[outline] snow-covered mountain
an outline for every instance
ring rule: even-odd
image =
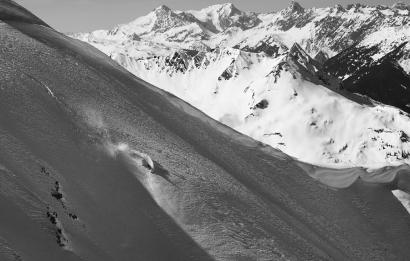
[[[293,1],[289,7],[279,12],[258,14],[241,11],[231,4],[217,5],[198,11],[173,11],[163,5],[149,14],[125,25],[121,25],[109,31],[104,30],[72,36],[90,43],[109,55],[135,75],[182,98],[214,118],[243,133],[307,162],[340,167],[355,166],[376,167],[410,162],[410,119],[407,114],[399,110],[351,93],[343,89],[346,72],[338,79],[329,75],[328,65],[322,63],[349,46],[358,49],[378,49],[369,56],[371,65],[395,49],[397,45],[409,39],[409,7],[405,5],[396,5],[392,7],[356,5],[306,9]],[[396,61],[404,66],[408,63],[409,48],[404,44]],[[345,64],[351,64],[357,57],[351,57]],[[359,73],[361,66],[350,73]],[[390,34],[388,39],[381,38],[381,31],[384,37]]]
[[[395,44],[401,43],[410,37],[409,29],[410,9],[408,5],[398,4],[391,7],[381,6],[366,6],[358,4],[343,7],[339,5],[333,7],[305,9],[296,2],[292,1],[289,7],[281,11],[261,14],[240,11],[232,4],[214,5],[199,11],[174,11],[165,6],[161,6],[150,13],[127,24],[120,25],[111,30],[101,30],[84,34],[76,34],[75,37],[85,40],[110,53],[129,51],[132,57],[141,57],[144,52],[148,55],[168,52],[172,49],[185,49],[206,50],[218,47],[235,47],[243,49],[254,50],[263,45],[274,47],[283,45],[289,48],[297,41],[310,55],[314,56],[320,52],[329,56],[333,56],[353,44],[358,43],[365,45],[381,45],[386,51]]]

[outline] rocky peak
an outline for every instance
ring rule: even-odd
[[[336,6],[335,4],[334,10],[336,10],[336,12],[344,12],[345,10],[345,9],[342,5],[338,4]]]
[[[218,10],[220,14],[223,14],[227,16],[231,16],[236,14],[240,14],[242,12],[231,3],[220,4]]]
[[[298,43],[294,43],[289,52],[290,55],[296,57],[297,57],[306,61],[307,62],[309,62],[311,58],[310,57],[305,51]]]
[[[348,10],[352,10],[357,11],[363,8],[365,8],[368,6],[361,4],[357,3],[355,4],[351,4],[347,5],[346,9]]]
[[[295,1],[291,1],[291,2],[288,8],[286,9],[292,13],[303,13],[305,9],[297,2]]]
[[[303,48],[299,44],[295,43],[290,50],[287,56],[286,61],[290,66],[290,70],[299,75],[306,80],[315,83],[319,85],[328,86],[332,86],[333,91],[337,89],[334,87],[339,85],[339,81],[334,77],[326,73],[323,69],[323,64],[309,56]],[[322,54],[322,58],[327,57],[323,52]]]
[[[147,16],[155,17],[153,21],[152,27],[150,31],[154,31],[162,33],[171,28],[175,28],[176,27],[185,25],[192,22],[188,18],[183,16],[180,14],[176,13],[173,11],[168,7],[164,5],[161,5],[155,9]]]
[[[172,11],[168,6],[164,5],[161,5],[155,9],[154,10],[155,13],[168,13]]]
[[[153,10],[154,11],[150,14],[154,16],[159,20],[163,20],[170,19],[167,17],[173,17],[175,18],[177,16],[168,6],[162,5]]]

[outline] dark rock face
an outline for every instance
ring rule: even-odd
[[[269,56],[273,57],[277,57],[279,55],[281,48],[281,46],[274,44],[273,45],[269,44],[264,41],[254,47],[244,46],[246,47],[241,48],[242,51],[256,53],[260,53],[262,52]],[[238,46],[233,47],[239,49],[239,46]]]
[[[378,46],[373,46],[369,48],[353,46],[325,62],[324,70],[342,79],[342,88],[351,92],[365,95],[379,102],[397,107],[407,112],[410,112],[410,77],[397,62],[404,55],[403,49],[408,43],[403,43],[389,53],[377,60],[374,60],[373,57],[380,52]]]
[[[343,87],[351,92],[363,94],[379,102],[397,107],[409,113],[410,113],[410,77],[400,66],[397,62],[390,60],[385,60],[379,64],[375,64],[369,68],[363,68],[354,75],[343,81]]]
[[[237,72],[235,64],[235,60],[233,60],[230,65],[229,65],[227,69],[226,68],[218,78],[218,81],[229,80],[232,78],[236,77],[238,75]]]
[[[374,61],[371,57],[379,52],[379,48],[377,46],[373,46],[369,48],[365,47],[357,47],[356,45],[346,49],[340,53],[328,60],[324,63],[324,67],[326,71],[342,79],[349,77],[357,72],[361,68],[369,67]]]
[[[185,62],[184,58],[181,55],[181,54],[177,52],[176,51],[172,57],[166,57],[165,60],[165,65],[166,65],[174,69],[176,70],[174,71],[185,72],[187,68],[186,60]]]
[[[254,108],[257,109],[264,109],[268,108],[269,104],[269,102],[265,99],[263,99],[263,100],[256,104]]]
[[[321,63],[314,59],[309,56],[301,46],[295,43],[290,50],[288,56],[287,60],[297,66],[298,70],[297,71],[301,73],[302,77],[312,82],[322,85],[329,86],[335,84],[336,80],[325,72]]]
[[[295,61],[303,66],[310,71],[315,71],[319,65],[317,62],[318,61],[313,60],[299,44],[295,43],[291,48],[289,52],[289,56],[295,60]]]
[[[315,60],[321,64],[324,64],[329,58],[329,56],[325,53],[321,51],[319,52],[315,55],[314,60]]]

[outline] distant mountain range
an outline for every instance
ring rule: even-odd
[[[131,57],[138,57],[168,54],[175,50],[184,49],[206,51],[220,47],[233,47],[241,50],[259,52],[263,51],[271,55],[288,49],[296,42],[312,56],[331,57],[355,44],[361,46],[379,46],[381,50],[378,55],[386,54],[392,49],[410,38],[409,21],[410,5],[398,4],[391,7],[379,6],[374,7],[357,4],[344,7],[339,5],[327,8],[304,9],[301,5],[293,1],[288,8],[281,11],[261,14],[240,11],[232,4],[214,5],[199,11],[174,11],[162,5],[147,15],[137,19],[128,24],[120,25],[110,30],[101,30],[84,34],[76,34],[75,36],[94,44],[109,53],[114,54],[127,49]],[[408,56],[401,64],[409,71]],[[408,55],[409,46],[406,50]]]
[[[137,76],[185,100],[211,116],[243,133],[307,162],[340,167],[360,166],[369,167],[410,163],[410,104],[410,43],[410,5],[397,4],[392,7],[356,5],[306,9],[293,0],[287,9],[276,12],[258,14],[239,10],[232,4],[214,5],[199,11],[174,11],[165,6],[160,6],[147,15],[113,29],[71,35],[97,47]],[[385,105],[392,105],[400,109],[393,108]]]

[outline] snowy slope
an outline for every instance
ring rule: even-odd
[[[410,148],[406,138],[410,133],[408,116],[399,110],[378,104],[374,107],[370,102],[358,97],[351,99],[339,94],[341,85],[338,80],[327,76],[319,62],[312,59],[309,54],[314,55],[321,62],[353,44],[359,48],[378,50],[369,56],[370,60],[382,57],[408,38],[409,12],[406,5],[397,5],[392,7],[355,5],[307,9],[293,1],[289,7],[279,12],[262,14],[242,12],[231,4],[215,5],[199,11],[173,11],[163,5],[149,14],[126,25],[121,25],[110,31],[99,31],[87,34],[79,34],[73,36],[90,43],[107,54],[131,72],[152,84],[170,92],[190,103],[214,118],[241,132],[281,150],[304,161],[330,166],[359,166],[372,167],[408,163]],[[298,62],[288,56],[295,41],[299,44],[298,52],[301,56]],[[408,47],[404,46],[398,61],[404,65],[408,62]],[[346,60],[346,64],[362,63],[353,57]],[[340,78],[347,77],[348,73],[344,71]],[[356,66],[351,75],[362,67]],[[315,153],[311,153],[311,148],[315,148]]]

